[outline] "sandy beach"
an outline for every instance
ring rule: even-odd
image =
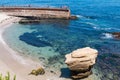
[[[8,46],[4,41],[2,37],[2,33],[4,32],[4,29],[12,25],[14,21],[18,21],[19,19],[20,18],[12,17],[8,16],[2,13],[1,15],[0,13],[0,52],[1,50],[0,57],[0,67],[1,65],[0,70],[0,74],[1,72],[4,76],[7,72],[10,72],[11,76],[17,75],[15,76],[17,76],[17,80],[32,80],[34,79],[29,79],[29,76],[28,75],[32,69],[37,68],[39,65],[40,67],[40,65],[36,63],[31,60],[30,61],[27,59],[22,59],[24,58],[16,54],[18,53],[14,51],[10,48]]]

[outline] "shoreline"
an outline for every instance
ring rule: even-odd
[[[12,25],[14,20],[13,17],[6,16],[5,14],[1,14],[2,18],[3,17],[1,21],[0,22],[1,22],[0,27],[0,51],[3,53],[0,53],[0,63],[3,65],[0,65],[1,66],[3,67],[1,68],[0,69],[0,74],[1,72],[3,76],[4,75],[8,72],[10,71],[11,76],[12,76],[16,75],[16,71],[15,73],[11,67],[13,66],[11,64],[16,61],[11,54],[12,53],[13,54],[12,48],[11,50],[5,42],[2,36],[4,35],[2,35],[5,29],[6,28]],[[20,79],[22,78],[18,76],[19,80]]]
[[[17,78],[16,80],[73,80],[70,78],[60,77],[61,75],[61,71],[54,69],[50,67],[51,68],[45,68],[45,72],[47,72],[43,75],[36,76],[32,75],[27,75],[34,69],[38,69],[39,67],[43,67],[44,69],[44,65],[42,65],[42,62],[34,60],[33,59],[23,55],[20,55],[20,53],[16,51],[9,47],[9,46],[5,41],[3,37],[5,35],[3,34],[5,29],[8,27],[9,27],[13,24],[15,23],[13,22],[17,22],[21,19],[20,18],[12,17],[7,17],[9,18],[4,20],[6,21],[3,21],[0,25],[0,51],[3,53],[0,53],[0,66],[3,66],[1,67],[0,68],[0,74],[2,73],[4,75],[9,71],[11,76],[13,77],[15,74]],[[91,76],[85,79],[80,79],[83,80],[93,80],[91,79],[95,80],[92,78],[95,78],[95,76],[91,75]]]
[[[0,51],[3,53],[0,53],[0,64],[1,62],[0,66],[2,66],[0,69],[0,73],[2,73],[4,75],[8,72],[10,71],[11,76],[17,75],[15,76],[17,76],[17,80],[26,80],[28,75],[32,70],[32,69],[42,66],[40,65],[36,62],[36,63],[29,59],[25,59],[24,56],[21,56],[18,54],[19,53],[10,48],[4,40],[3,37],[3,33],[6,28],[11,26],[11,25],[15,23],[13,22],[17,22],[21,19],[14,17],[8,17],[10,16],[6,17],[4,18],[6,19],[2,18],[4,19],[0,21],[1,22],[0,27]]]
[[[21,19],[14,17],[9,17],[6,19],[4,19],[0,25],[0,50],[2,53],[0,53],[0,66],[3,66],[0,69],[0,74],[2,73],[4,75],[8,72],[10,72],[10,75],[13,77],[15,74],[17,79],[15,80],[70,80],[72,79],[61,78],[60,75],[61,73],[60,72],[56,72],[56,74],[50,72],[50,70],[48,69],[44,70],[47,72],[43,75],[36,76],[32,75],[27,75],[34,69],[38,69],[36,68],[43,67],[44,69],[43,65],[42,65],[38,62],[26,57],[21,55],[17,52],[9,47],[9,45],[7,45],[7,44],[4,40],[3,38],[4,34],[3,36],[4,30],[8,27],[9,27],[13,24],[15,23],[13,22],[17,22]],[[3,52],[5,54],[2,54]]]

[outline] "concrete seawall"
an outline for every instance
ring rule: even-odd
[[[47,18],[52,19],[50,18],[55,19],[53,18],[62,19],[70,19],[71,18],[71,14],[69,9],[65,8],[42,8],[28,7],[0,7],[0,12],[4,12],[8,14],[9,15],[21,17],[33,17],[40,18],[44,18],[49,19]]]

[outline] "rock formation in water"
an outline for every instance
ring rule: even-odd
[[[66,61],[65,62],[68,66],[69,70],[70,68],[72,78],[76,79],[88,77],[92,72],[91,69],[95,63],[97,55],[98,55],[98,51],[89,47],[84,48],[78,49],[69,54],[66,55],[65,58],[66,56]]]
[[[113,38],[120,39],[120,32],[114,32],[111,34],[115,37]]]

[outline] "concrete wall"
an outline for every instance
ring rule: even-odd
[[[10,15],[19,16],[30,16],[44,18],[62,18],[69,19],[70,17],[70,11],[68,9],[56,8],[0,8],[0,12],[5,12]]]

